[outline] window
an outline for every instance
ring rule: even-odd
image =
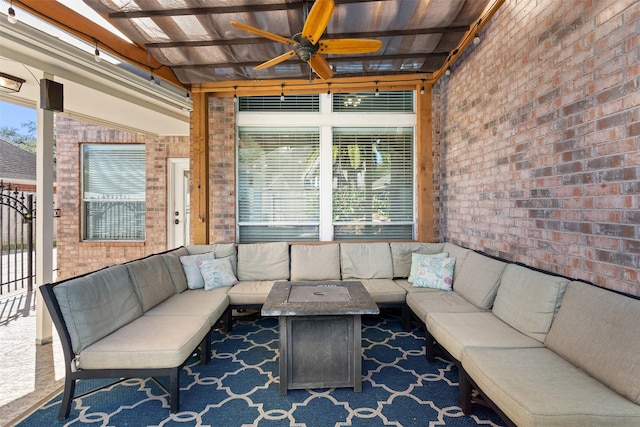
[[[380,92],[378,96],[374,93],[320,95],[313,99],[313,108],[295,111],[285,108],[278,112],[279,98],[267,100],[241,97],[239,102],[237,142],[238,156],[238,213],[237,230],[240,242],[269,241],[381,239],[414,239],[414,131],[416,122],[413,92]],[[312,111],[318,103],[318,112]],[[303,98],[294,100],[301,104]],[[360,100],[355,106],[353,99]]]
[[[394,239],[411,238],[413,227],[413,128],[335,128],[333,132],[333,220],[335,240],[352,239]]]
[[[273,240],[317,240],[319,219],[319,129],[307,128],[238,128],[238,214],[240,231],[243,242]]]
[[[138,144],[84,144],[82,148],[83,152],[83,239],[88,240],[145,240],[145,218],[146,208],[145,199],[146,179],[145,146]]]

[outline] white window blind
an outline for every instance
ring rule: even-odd
[[[319,210],[319,130],[315,128],[281,128],[239,127],[238,134],[238,218],[240,242],[286,240],[318,240]]]
[[[146,165],[144,144],[83,144],[83,224],[85,240],[144,240],[145,236],[146,192]]]
[[[239,97],[239,111],[255,112],[260,111],[282,111],[305,112],[319,112],[319,95],[315,94],[307,95],[288,95],[283,99],[279,96],[267,96],[245,97]]]
[[[332,191],[334,236],[334,240],[353,239],[412,239],[413,232],[413,128],[333,128],[333,187]]]
[[[334,112],[391,112],[406,113],[414,111],[413,91],[397,91],[385,92],[379,91],[378,93],[374,92],[348,93],[340,93],[334,94],[332,103]]]

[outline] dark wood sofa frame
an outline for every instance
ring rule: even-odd
[[[118,378],[152,378],[159,387],[170,395],[170,413],[175,413],[179,411],[179,373],[186,360],[182,362],[179,366],[163,368],[141,369],[83,369],[76,367],[75,362],[76,356],[72,349],[71,338],[69,334],[56,297],[53,291],[54,287],[63,282],[51,283],[40,286],[43,298],[60,338],[64,356],[65,366],[65,381],[62,401],[58,419],[65,419],[69,415],[72,401],[105,387],[99,387],[75,397],[76,382],[81,379]],[[199,352],[200,363],[205,364],[209,363],[211,355],[211,337],[208,333],[192,354]],[[155,377],[169,377],[169,389],[163,386]]]

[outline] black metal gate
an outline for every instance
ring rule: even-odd
[[[25,289],[29,292],[33,291],[34,273],[34,229],[33,225],[34,213],[34,198],[32,194],[27,194],[5,185],[1,180],[0,183],[0,295]]]

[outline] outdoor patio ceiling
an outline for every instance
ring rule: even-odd
[[[289,51],[292,47],[238,29],[231,25],[231,21],[236,21],[288,38],[301,31],[313,1],[292,0],[83,0],[91,7],[104,16],[136,44],[144,47],[155,60],[171,69],[182,84],[189,85],[220,82],[319,78],[311,75],[309,66],[296,56],[264,70],[253,70],[255,66]],[[465,38],[473,37],[475,29],[479,28],[488,6],[497,0],[335,0],[335,8],[322,39],[353,38],[377,39],[382,41],[382,47],[378,52],[361,54],[323,54],[332,68],[333,78],[352,77],[370,77],[372,81],[381,76],[428,74],[440,70],[457,52],[458,48]],[[150,66],[150,72],[156,71]]]

